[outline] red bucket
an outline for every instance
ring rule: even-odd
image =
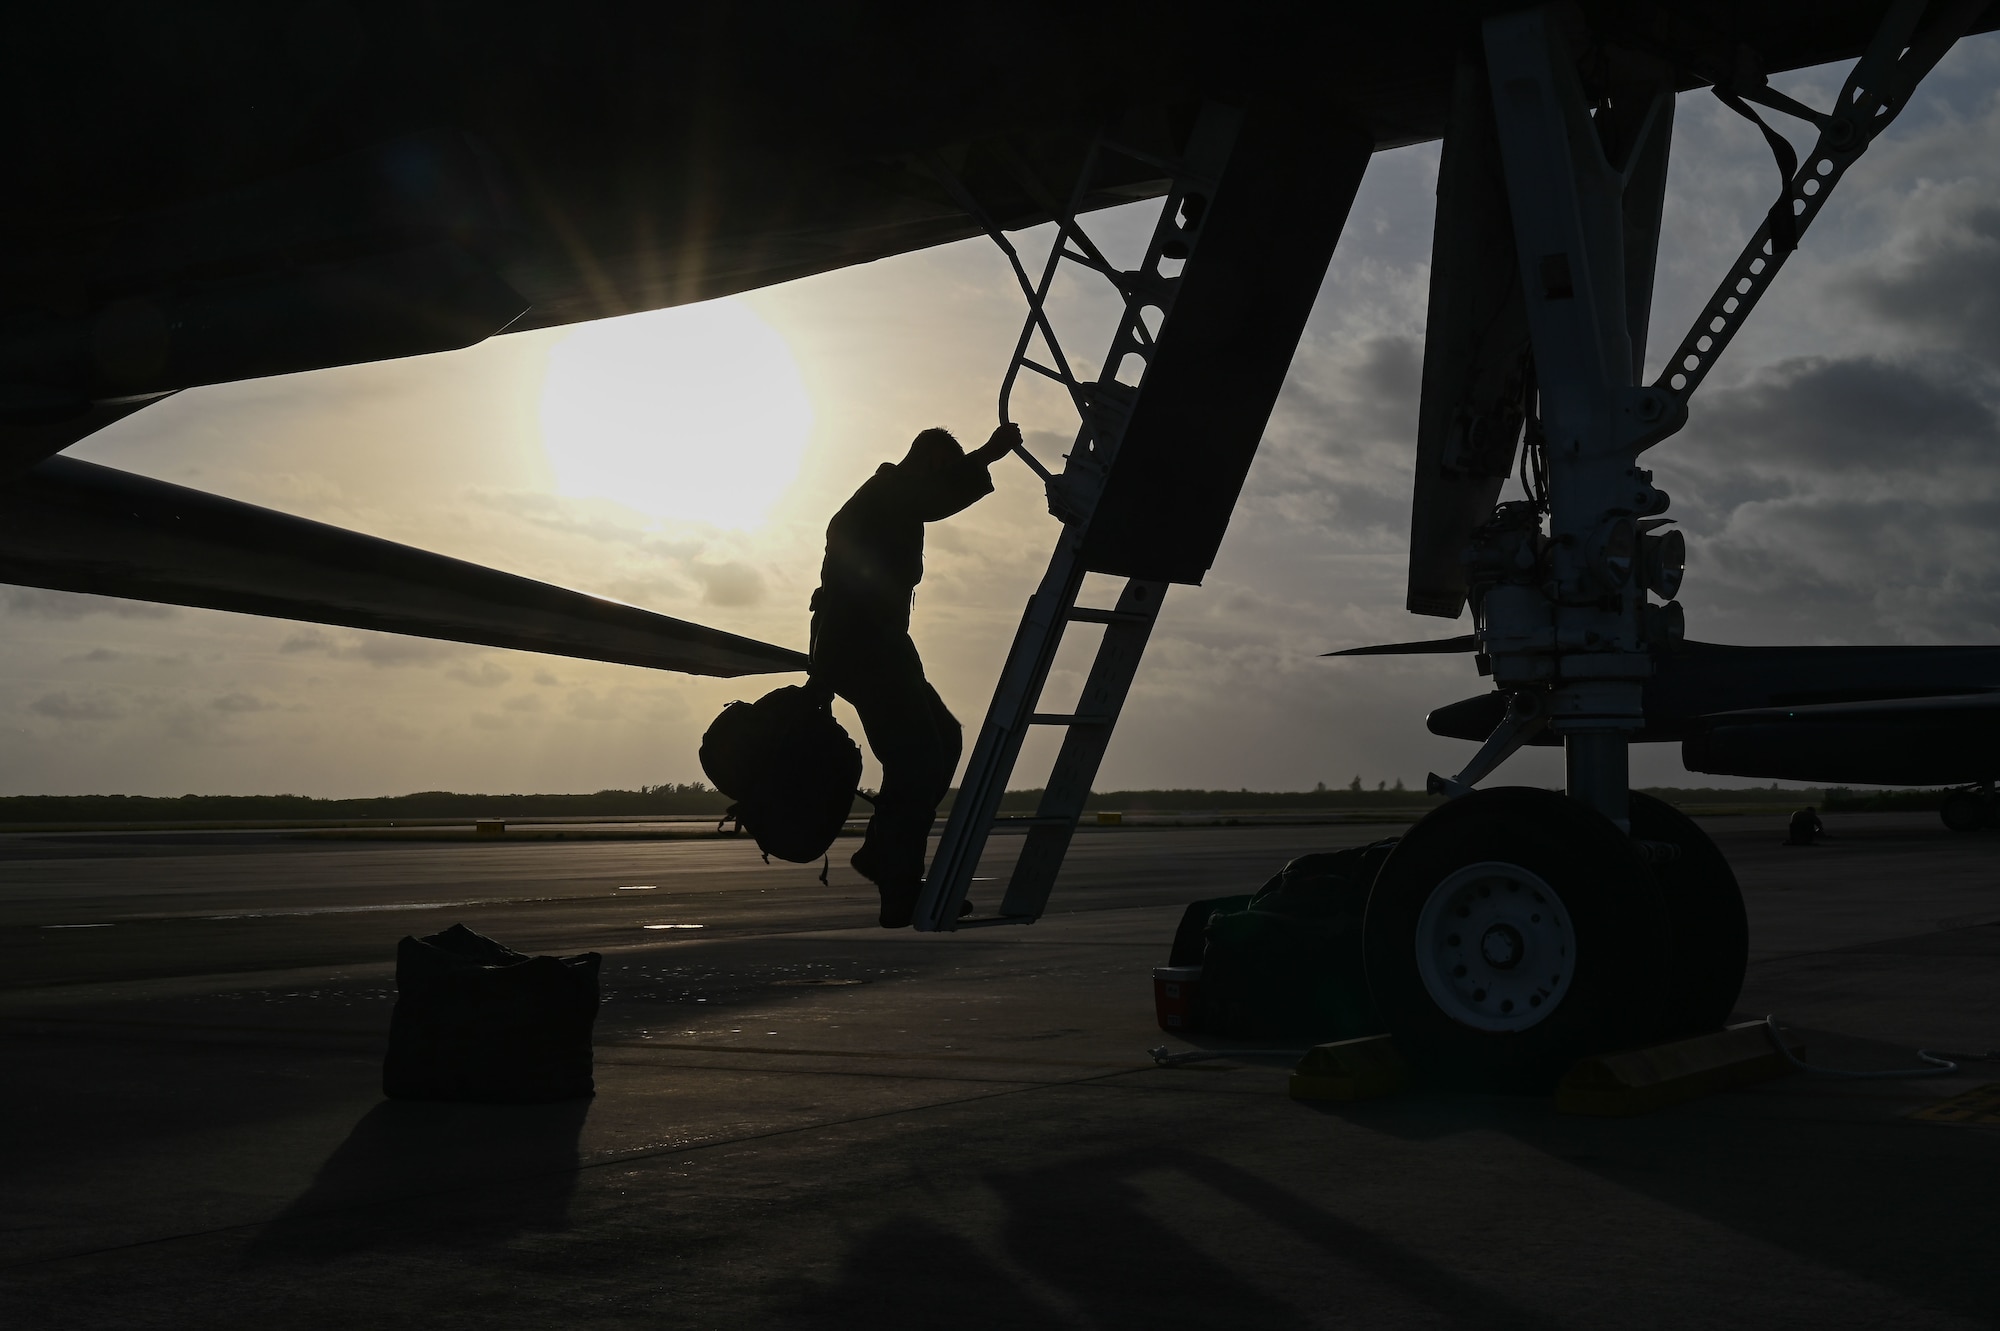
[[[1166,966],[1154,968],[1153,975],[1156,1012],[1159,1027],[1170,1032],[1185,1032],[1197,1029],[1196,1004],[1200,990],[1202,966]]]

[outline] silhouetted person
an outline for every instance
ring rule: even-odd
[[[1809,806],[1798,811],[1791,816],[1788,829],[1787,845],[1811,845],[1825,831],[1816,811],[1816,807]]]
[[[820,586],[812,596],[811,669],[813,676],[855,707],[884,775],[863,844],[849,863],[879,888],[883,928],[908,927],[922,885],[927,836],[962,751],[961,727],[928,681],[908,630],[914,590],[923,573],[924,523],[952,517],[994,489],[987,468],[1021,441],[1019,427],[1003,424],[983,447],[969,454],[945,429],[920,432],[901,462],[881,466],[830,520]]]

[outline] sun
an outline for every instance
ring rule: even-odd
[[[812,404],[788,344],[742,300],[726,299],[593,322],[578,329],[550,348],[540,410],[542,438],[560,493],[570,497],[609,499],[657,519],[689,521],[746,531],[760,526],[799,470],[813,424]]]

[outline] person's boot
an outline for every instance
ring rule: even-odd
[[[850,866],[866,880],[879,886],[887,875],[885,868],[877,860],[872,846],[864,841],[863,845],[852,854],[849,860]]]
[[[849,864],[861,876],[877,886],[881,899],[878,923],[884,928],[906,928],[913,923],[915,906],[921,894],[923,882],[921,859],[916,863],[914,877],[906,869],[900,874],[884,862],[879,845],[870,839],[864,839],[862,846],[850,856]],[[961,901],[959,914],[962,919],[973,911],[972,902]]]
[[[899,929],[911,927],[915,908],[922,889],[921,881],[906,886],[877,884],[880,895],[880,907],[877,924],[886,929]]]
[[[915,907],[922,893],[922,882],[918,881],[906,889],[877,884],[880,897],[878,923],[882,928],[897,929],[909,927],[913,923]],[[972,900],[967,899],[960,902],[959,915],[963,919],[974,911]]]

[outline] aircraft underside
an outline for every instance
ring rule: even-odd
[[[1196,22],[1118,5],[871,12],[845,29],[807,5],[756,33],[728,6],[566,26],[506,7],[452,31],[441,8],[404,20],[371,12],[314,47],[245,14],[253,38],[320,52],[278,101],[295,129],[221,132],[193,110],[134,132],[178,144],[178,175],[122,144],[127,172],[79,172],[109,149],[33,157],[19,173],[36,205],[11,215],[0,351],[0,580],[713,674],[800,670],[800,653],[57,455],[75,441],[183,387],[466,346],[490,335],[713,297],[983,233],[1007,248],[1031,311],[1005,381],[1036,373],[1062,384],[1080,418],[1076,445],[1059,466],[1033,458],[1062,531],[997,683],[917,915],[920,930],[1031,922],[1041,914],[1167,588],[1201,582],[1214,556],[1371,153],[1444,138],[1416,465],[1408,608],[1473,623],[1468,649],[1497,693],[1438,713],[1433,727],[1482,741],[1463,771],[1432,782],[1450,801],[1408,833],[1382,870],[1368,908],[1369,984],[1386,1025],[1435,1071],[1492,1085],[1534,1080],[1583,1053],[1716,1027],[1729,1013],[1746,964],[1744,911],[1728,866],[1692,821],[1628,789],[1631,742],[1678,738],[1698,770],[1858,782],[1985,782],[1996,649],[1760,658],[1684,642],[1678,593],[1686,549],[1642,455],[1685,425],[1694,393],[1842,179],[1959,35],[1999,23],[1985,0],[1747,3],[1299,7]],[[1783,193],[1655,383],[1641,382],[1676,94],[1706,84],[1742,113],[1796,115],[1820,131]],[[958,916],[1024,737],[1034,725],[1062,729],[1063,749],[996,913]],[[1125,310],[1098,378],[1073,374],[1043,303],[1063,263],[1111,284]],[[1088,239],[1091,211],[1157,196],[1163,207],[1139,268],[1119,270]],[[1078,710],[1037,710],[1056,647],[1074,622],[1104,631]],[[1860,56],[1834,108],[1805,108],[1769,87],[1769,72]],[[1563,746],[1566,793],[1478,786],[1525,743]],[[1023,268],[1006,234],[1052,221],[1062,233],[1044,274]],[[1115,605],[1077,604],[1089,572],[1126,579]],[[1816,692],[1757,672],[1826,676]],[[1517,471],[1529,497],[1499,501]],[[56,48],[76,34],[44,19]]]

